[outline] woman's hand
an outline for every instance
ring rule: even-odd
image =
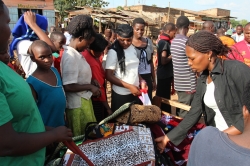
[[[97,98],[101,96],[101,92],[99,88],[94,85],[91,85],[91,89],[90,90],[93,94],[93,96],[97,97]]]
[[[64,126],[59,126],[61,127],[54,128],[54,129],[49,131],[49,132],[53,132],[53,133],[55,136],[56,140],[55,142],[71,141],[72,139],[73,134],[72,133],[71,129],[68,128]]]
[[[169,139],[166,135],[159,137],[155,139],[156,144],[157,142],[157,147],[160,152],[160,153],[164,153],[163,152],[167,144],[170,140]]]
[[[32,26],[32,25],[36,24],[36,14],[30,11],[28,11],[24,13],[24,20],[31,28]]]
[[[101,86],[98,81],[94,79],[94,80],[91,81],[91,84],[99,88],[101,88]]]
[[[130,85],[128,89],[129,89],[131,93],[135,96],[140,96],[141,94],[139,87],[133,86],[135,85]]]

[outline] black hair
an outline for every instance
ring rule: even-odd
[[[203,53],[207,53],[210,51],[212,51],[214,55],[224,55],[226,56],[230,51],[231,53],[231,49],[222,43],[222,41],[212,33],[207,31],[202,30],[192,35],[188,40],[186,44],[186,45],[191,47],[197,51]]]
[[[243,26],[239,24],[239,25],[236,26],[236,28],[241,27],[243,28]]]
[[[135,24],[141,24],[145,25],[147,23],[143,20],[145,19],[139,18],[135,18],[133,21],[132,25],[135,26]]]
[[[176,29],[176,28],[175,24],[171,23],[168,23],[164,25],[162,29],[164,32],[168,31],[172,31]]]
[[[77,38],[81,36],[85,39],[90,39],[95,33],[93,27],[93,20],[90,16],[84,15],[78,15],[74,17],[73,18],[70,22],[67,27],[68,32],[72,35],[73,38]]]
[[[245,87],[244,90],[242,98],[242,102],[244,106],[245,105],[249,112],[250,114],[250,99],[249,101],[250,97],[250,82],[248,82]]]
[[[90,49],[97,52],[103,52],[108,45],[108,41],[100,34],[96,34],[95,37],[95,41],[94,39],[93,43],[90,44],[89,49]]]
[[[34,49],[38,48],[39,47],[46,48],[46,47],[50,50],[51,50],[50,46],[45,42],[41,40],[37,40],[33,41],[33,42],[29,48],[29,54],[32,56],[34,56]]]
[[[52,41],[56,41],[58,38],[59,37],[64,37],[65,38],[64,34],[60,32],[55,31],[57,32],[52,32],[50,36],[50,38]]]
[[[121,73],[124,73],[125,75],[125,55],[123,47],[120,45],[118,40],[117,40],[111,45],[111,49],[115,50],[117,54],[118,62],[121,69]],[[119,35],[121,37],[125,38],[129,38],[133,36],[133,29],[130,25],[126,24],[123,24],[119,25],[116,31],[117,35]]]
[[[185,16],[181,16],[177,19],[176,26],[176,27],[180,29],[183,28],[188,28],[190,23],[189,19]]]
[[[0,13],[3,13],[5,4],[4,3],[2,0],[0,0]]]

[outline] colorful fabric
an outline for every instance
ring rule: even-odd
[[[106,118],[99,123],[99,125],[106,123],[111,120],[113,119],[125,111],[130,107],[131,103],[127,103],[123,105],[111,115]]]
[[[235,43],[234,39],[231,38],[227,36],[221,36],[219,37],[223,44],[228,46],[229,47],[233,46]]]
[[[128,166],[141,165],[145,165],[150,163],[147,153],[143,148],[141,143],[138,139],[138,134],[134,131],[130,131],[110,136],[109,137],[86,142],[79,146],[80,150],[88,157],[88,159],[92,161],[95,166],[110,165],[119,165]],[[66,166],[76,165],[87,166],[87,163],[77,155],[71,154],[73,155],[66,155],[64,158],[64,162]]]
[[[54,73],[57,80],[57,82],[56,86],[53,86],[46,83],[31,75],[30,75],[26,81],[33,87],[37,95],[37,104],[45,126],[56,127],[65,125],[64,114],[66,107],[66,98],[64,90],[62,84],[61,78],[57,70],[53,67],[51,67],[51,69]]]
[[[203,124],[198,123],[190,129],[185,139],[177,146],[170,142],[167,145],[164,151],[164,155],[169,156],[176,166],[184,166],[186,165],[188,160],[188,156],[190,148],[192,141],[197,134],[201,129],[205,127],[205,125]],[[170,115],[162,115],[162,118],[160,122],[160,125],[165,134],[172,130],[175,127],[183,120]],[[161,130],[157,129],[157,128],[155,125],[156,129],[155,128],[151,128],[152,131],[156,136],[157,137],[163,136],[163,134]]]
[[[0,122],[0,126],[2,126],[9,122],[11,122],[13,128],[16,132],[25,133],[37,133],[44,132],[45,130],[41,116],[38,109],[31,92],[29,85],[24,80],[24,79],[15,72],[4,63],[0,62]],[[26,165],[30,165],[40,166],[44,165],[45,157],[45,148],[41,148],[41,149],[33,153],[28,155],[18,156],[8,156],[0,157],[0,165],[9,166]],[[6,132],[1,134],[7,134]]]
[[[12,42],[10,45],[10,56],[13,57],[14,55],[13,51],[15,50],[18,42],[22,40],[30,40],[32,41],[40,39],[38,37],[32,29],[28,26],[24,20],[24,16],[22,15],[19,19],[15,25],[15,26],[12,31],[12,35],[13,37]],[[48,22],[46,17],[38,14],[36,14],[36,22],[39,27],[45,32],[46,31],[48,26]]]
[[[233,51],[233,54],[230,54],[229,57],[230,59],[234,59],[242,62],[249,66],[250,66],[250,44],[249,44],[244,40],[242,41],[237,43],[231,47]]]
[[[96,118],[95,117],[91,100],[87,100],[83,98],[81,98],[81,106],[80,108],[72,109],[66,109],[66,113],[67,119],[69,126],[70,127],[72,131],[74,136],[77,136],[85,134],[85,130],[87,123],[92,122],[96,122]]]

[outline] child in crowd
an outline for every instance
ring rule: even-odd
[[[86,15],[78,15],[73,18],[67,27],[69,32],[72,36],[69,45],[64,47],[64,51],[61,62],[61,69],[63,83],[66,94],[67,100],[67,106],[66,113],[67,119],[71,128],[73,132],[74,136],[76,136],[84,134],[86,125],[89,122],[95,122],[96,120],[93,109],[91,98],[93,96],[100,97],[101,93],[100,89],[94,85],[91,84],[91,80],[92,76],[91,69],[89,65],[83,56],[79,53],[88,48],[90,44],[94,41],[94,34],[95,34],[92,23],[93,23],[92,18]]]
[[[48,25],[47,18],[44,16],[36,14],[30,11],[26,11],[20,18],[16,24],[12,31],[13,39],[11,44],[10,45],[10,54],[12,58],[14,55],[13,51],[17,49],[18,58],[21,65],[26,75],[26,78],[30,75],[35,71],[37,67],[36,63],[32,62],[29,55],[28,54],[28,50],[33,41],[37,40],[39,39],[44,41],[49,45],[53,52],[57,51],[54,45],[45,32],[46,32]]]
[[[51,66],[53,62],[52,53],[50,48],[45,42],[40,40],[37,40],[32,43],[29,50],[29,53],[33,62],[37,63],[37,68],[32,75],[30,75],[26,81],[28,82],[31,88],[34,98],[37,103],[40,112],[45,126],[56,127],[65,125],[64,114],[66,107],[66,99],[61,80],[60,75],[56,69]]]
[[[61,72],[60,66],[62,55],[64,50],[63,49],[63,45],[67,44],[66,43],[66,38],[63,33],[59,32],[52,32],[50,36],[51,41],[52,41],[55,46],[57,50],[57,52],[55,53],[54,54],[53,58],[54,62],[54,66],[58,71],[61,75]],[[55,55],[56,53],[58,55]]]
[[[72,141],[71,135],[72,136],[71,130],[66,128],[64,125],[45,132],[45,129],[40,114],[31,92],[29,85],[24,80],[24,79],[2,62],[0,62],[0,111],[0,133],[1,137],[0,146],[0,165],[12,166],[21,165],[35,165],[39,166],[44,165],[45,157],[45,151],[44,147],[54,142],[67,141]],[[0,30],[1,34],[0,39],[0,52],[8,51],[8,40],[10,36],[10,29],[8,25],[10,21],[8,9],[4,4],[2,0],[0,0]]]
[[[104,37],[100,34],[97,34],[96,33],[94,42],[91,44],[88,50],[86,50],[82,53],[86,60],[90,66],[92,71],[92,80],[97,80],[100,85],[101,95],[99,98],[93,97],[92,98],[92,102],[94,110],[95,116],[98,122],[99,122],[105,118],[107,114],[108,113],[109,115],[113,113],[112,112],[107,102],[105,80],[105,73],[99,58],[103,53],[104,50],[108,44],[108,40],[107,42]]]
[[[139,60],[137,56],[137,53],[134,46],[132,45],[133,29],[130,25],[126,24],[122,24],[118,26],[117,33],[117,39],[112,45],[110,50],[109,50],[106,62],[106,79],[112,83],[112,94],[111,107],[112,111],[116,111],[119,107],[128,102],[139,101],[138,97],[141,93],[139,87],[139,76],[138,72]]]

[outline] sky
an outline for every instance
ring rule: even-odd
[[[127,0],[127,6],[138,5],[140,1],[140,4],[152,6],[150,5],[154,4],[158,6],[156,7],[168,7],[170,1],[170,9],[171,7],[175,8],[179,8],[197,11],[202,10],[214,8],[220,8],[224,9],[231,10],[230,16],[237,17],[237,20],[240,20],[245,19],[249,21],[250,21],[250,1],[248,0],[165,0],[167,1],[161,0]],[[125,0],[104,0],[110,3],[109,4],[108,8],[113,8],[119,6],[124,6],[125,2]]]

